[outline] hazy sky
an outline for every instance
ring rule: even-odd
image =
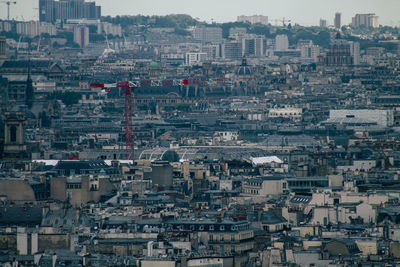
[[[203,21],[211,22],[212,19],[218,22],[234,21],[238,15],[250,15],[259,14],[268,16],[272,25],[274,19],[281,19],[284,17],[302,25],[318,25],[320,17],[328,20],[328,24],[333,24],[333,19],[335,12],[342,12],[342,24],[350,24],[352,16],[357,13],[376,13],[379,17],[379,23],[385,25],[400,26],[400,0],[245,0],[241,1],[235,0],[98,0],[95,2],[102,6],[102,14],[114,16],[117,15],[134,15],[138,14],[149,15],[182,14],[188,14]],[[17,0],[17,5],[11,5],[10,17],[20,20],[37,20],[37,12],[38,0]],[[5,3],[0,3],[0,18],[4,19],[7,15],[7,9]]]

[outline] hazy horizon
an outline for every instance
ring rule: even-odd
[[[400,18],[397,13],[400,8],[400,0],[386,0],[382,1],[370,0],[354,0],[350,1],[342,0],[306,0],[302,1],[298,0],[283,0],[279,1],[263,0],[247,0],[245,6],[242,1],[223,0],[215,1],[210,0],[196,1],[172,0],[167,1],[153,0],[143,1],[121,0],[97,0],[96,3],[102,6],[102,16],[131,15],[156,15],[179,14],[187,14],[202,21],[212,22],[210,21],[223,22],[236,21],[237,16],[242,15],[264,15],[268,17],[271,24],[275,24],[275,20],[285,18],[304,26],[318,25],[320,18],[326,19],[329,25],[333,25],[333,19],[336,12],[342,13],[342,24],[346,25],[350,23],[353,16],[358,13],[375,13],[379,18],[380,25],[400,26]],[[38,1],[28,0],[16,0],[18,4],[10,6],[10,18],[18,20],[38,20],[38,10],[37,12]],[[7,6],[3,3],[0,4],[0,19],[7,19]]]

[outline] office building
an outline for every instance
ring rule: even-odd
[[[230,28],[229,33],[229,37],[234,39],[240,36],[242,36],[246,35],[247,31],[247,29],[246,28],[238,27],[232,27],[234,28]]]
[[[0,65],[3,63],[1,62],[7,58],[6,49],[6,37],[4,36],[0,36]]]
[[[287,35],[277,35],[275,39],[275,50],[278,51],[284,51],[288,50],[289,46],[288,38]]]
[[[32,21],[28,21],[30,22],[20,22],[16,24],[16,29],[17,33],[23,35],[31,37],[31,38],[39,35],[45,33],[49,34],[51,36],[57,35],[57,30],[56,26],[50,23],[44,22]]]
[[[334,27],[338,29],[340,29],[342,25],[341,22],[341,13],[337,13],[335,14],[334,23]]]
[[[352,55],[353,59],[353,64],[355,65],[359,65],[360,63],[360,43],[356,42],[349,42],[350,48],[350,54]]]
[[[187,65],[191,65],[200,63],[206,61],[208,57],[207,53],[203,52],[204,53],[186,53],[185,58],[185,62]]]
[[[74,28],[74,42],[80,45],[81,49],[82,48],[86,47],[89,43],[89,28],[87,27],[82,26],[78,26]]]
[[[95,2],[86,2],[83,0],[62,0],[58,1],[52,0],[39,0],[39,20],[42,22],[54,22],[58,20],[63,21],[69,19],[84,19],[82,18],[91,19],[100,19],[101,15],[101,6],[96,6]]]
[[[240,60],[242,57],[242,43],[237,41],[230,41],[232,42],[227,42],[223,44],[223,54],[225,59],[238,60]]]
[[[372,13],[370,14],[356,14],[355,17],[352,18],[352,26],[355,27],[370,27],[375,28],[379,27],[378,17],[379,19],[379,17]]]
[[[222,29],[218,27],[196,27],[193,32],[193,35],[194,39],[201,41],[204,43],[218,43],[222,42]]]
[[[320,25],[319,23],[320,27],[326,28],[327,26],[327,20],[323,19],[320,19]]]
[[[312,45],[307,45],[301,46],[301,57],[305,59],[311,59],[315,62],[317,61],[318,57],[320,54],[320,47],[316,45],[314,45],[310,44]]]
[[[243,39],[242,38],[242,43],[243,55],[248,56],[254,56],[259,57],[264,55],[265,54],[266,46],[266,41],[264,38],[260,37],[248,37]]]
[[[268,16],[258,15],[248,16],[242,15],[237,17],[237,22],[248,22],[252,24],[260,23],[266,25],[268,25]]]

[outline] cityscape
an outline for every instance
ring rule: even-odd
[[[193,14],[140,14],[140,9],[129,15],[114,15],[98,1],[76,0],[32,0],[38,7],[21,7],[23,0],[0,0],[0,266],[9,267],[103,266],[162,267],[362,267],[400,266],[400,25],[388,25],[386,21],[393,20],[377,9],[366,12],[353,11],[350,21],[339,8],[328,17],[321,17],[312,25],[302,25],[296,17],[279,17],[272,12],[228,14],[237,18],[233,21],[205,20]],[[400,8],[383,1],[379,5],[389,9]],[[23,18],[28,8],[33,18]]]

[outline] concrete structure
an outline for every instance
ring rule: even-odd
[[[218,43],[222,42],[222,29],[218,27],[196,27],[193,32],[193,35],[194,39],[202,41],[204,43]]]
[[[317,62],[318,58],[320,54],[320,47],[316,45],[307,45],[305,46],[301,46],[301,57],[307,59],[311,59],[315,62]]]
[[[265,197],[269,196],[280,195],[284,194],[288,192],[288,184],[283,178],[279,177],[263,177],[258,179],[249,179],[244,182],[242,186],[242,191],[244,195],[249,196]]]
[[[186,53],[185,58],[185,64],[190,65],[192,65],[200,63],[205,61],[209,58],[208,57],[207,53]]]
[[[266,25],[268,25],[268,16],[258,15],[254,15],[250,16],[240,15],[242,16],[238,16],[237,19],[238,22],[248,22],[252,24],[260,23]]]
[[[164,187],[168,187],[172,186],[173,176],[173,167],[166,161],[156,161],[151,164],[152,171],[151,174],[151,178],[153,185],[156,185]]]
[[[369,27],[375,28],[379,27],[379,24],[378,19],[380,18],[373,13],[369,13],[371,14],[356,14],[355,17],[352,18],[352,24],[350,24],[354,27],[364,27],[371,28]]]
[[[0,36],[0,67],[4,61],[7,57],[6,41],[6,37],[4,36]]]
[[[350,48],[350,54],[352,55],[353,59],[353,64],[355,65],[359,65],[360,63],[360,43],[356,42],[349,42]]]
[[[95,2],[85,2],[85,0],[62,0],[58,1],[52,0],[39,0],[39,20],[42,22],[50,22],[63,21],[67,19],[80,19],[84,18],[91,19],[100,19],[101,15],[101,7],[95,5]]]
[[[335,13],[334,22],[334,26],[336,29],[340,29],[342,25],[341,18],[341,13]]]
[[[62,201],[66,201],[75,206],[79,206],[86,203],[91,202],[96,202],[100,200],[101,196],[106,195],[112,193],[115,188],[111,183],[109,178],[96,175],[82,175],[80,176],[60,177],[51,179],[50,184],[50,194],[51,198]]]
[[[78,44],[82,48],[86,47],[89,43],[89,28],[87,27],[82,26],[78,26],[74,28],[74,42]]]
[[[242,57],[242,43],[237,41],[232,41],[228,42],[225,42],[223,45],[223,57],[226,59],[236,60],[240,60]]]
[[[268,113],[268,117],[271,118],[286,118],[290,119],[294,121],[300,121],[302,117],[302,112],[303,112],[301,108],[292,108],[288,107],[290,108],[278,108],[270,109]]]
[[[284,51],[288,50],[289,46],[288,38],[287,35],[277,35],[275,38],[275,50],[278,51]]]
[[[358,110],[330,110],[329,114],[329,118],[331,119],[351,117],[365,120],[375,122],[379,125],[383,127],[385,127],[392,126],[394,122],[394,114],[392,110],[377,110],[362,109]]]

